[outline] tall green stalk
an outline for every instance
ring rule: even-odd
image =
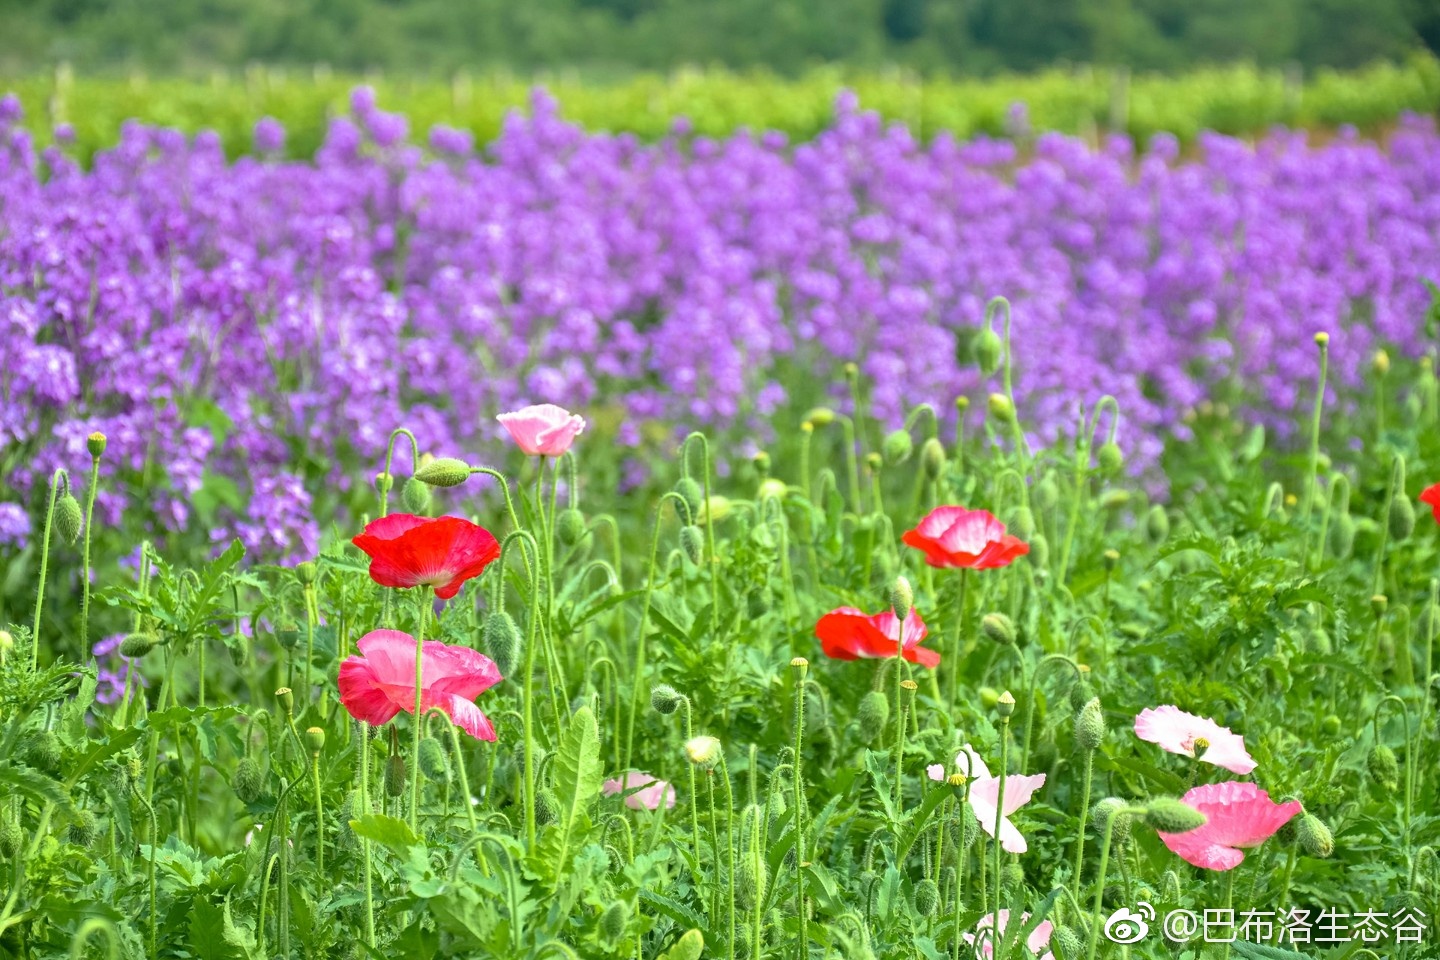
[[[46,580],[48,573],[48,564],[52,527],[57,498],[58,485],[63,483],[67,493],[69,488],[68,473],[64,468],[57,468],[52,475],[49,486],[49,497],[42,539],[41,561],[37,589],[37,593],[31,635],[31,662],[32,670],[38,670],[38,654],[40,643],[40,629]]]
[[[87,449],[91,453],[92,461],[87,490],[83,529],[83,547],[81,576],[82,598],[80,621],[80,657],[85,658],[91,654],[88,639],[90,595],[91,591],[91,549],[94,506],[98,489],[99,469],[106,442],[103,434],[96,432],[87,437]]]
[[[1303,532],[1302,565],[1308,569],[1310,554],[1310,524],[1314,506],[1315,492],[1318,479],[1320,432],[1328,370],[1328,349],[1329,337],[1327,333],[1322,332],[1315,335],[1314,340],[1320,354],[1316,393],[1311,417],[1309,443],[1309,455],[1302,506],[1302,528]]]

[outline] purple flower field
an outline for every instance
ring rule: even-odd
[[[311,557],[320,534],[309,505],[316,486],[377,470],[391,425],[409,425],[433,453],[484,457],[501,448],[495,412],[549,399],[600,412],[594,430],[635,451],[690,427],[707,427],[738,449],[749,439],[768,442],[812,402],[849,403],[821,390],[852,359],[872,383],[875,413],[897,425],[909,405],[927,401],[953,416],[955,396],[989,393],[967,347],[992,295],[1015,303],[1016,389],[1024,422],[1045,441],[1073,430],[1076,403],[1116,396],[1132,470],[1153,469],[1167,437],[1185,438],[1184,411],[1211,395],[1245,399],[1249,417],[1281,425],[1313,389],[1316,330],[1331,331],[1332,384],[1355,387],[1374,348],[1420,353],[1429,276],[1440,278],[1440,137],[1430,121],[1406,120],[1383,145],[1347,136],[1316,146],[1301,132],[1276,131],[1255,144],[1209,135],[1187,156],[1170,139],[1091,146],[1073,138],[923,142],[840,98],[833,127],[810,143],[741,132],[721,142],[689,135],[682,123],[660,144],[587,132],[562,120],[544,94],[480,151],[458,130],[413,131],[361,89],[312,161],[278,162],[284,130],[262,120],[253,156],[227,163],[215,138],[135,125],[87,170],[54,148],[35,155],[11,97],[0,108],[0,552],[28,540],[41,484],[53,466],[84,467],[90,431],[108,434],[107,470],[147,481],[103,484],[97,508],[108,526],[130,509],[149,510],[164,527],[186,527],[208,470],[230,479],[217,534],[237,534],[259,555]]]

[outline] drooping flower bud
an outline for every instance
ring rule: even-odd
[[[54,773],[58,771],[63,758],[62,746],[56,732],[46,729],[32,734],[28,739],[26,758],[30,765],[46,773]]]
[[[6,811],[0,814],[0,855],[7,860],[13,859],[19,851],[23,840],[22,832],[16,820]]]
[[[937,884],[928,877],[918,882],[914,889],[913,902],[916,913],[923,917],[930,917],[935,913],[939,902],[939,890]]]
[[[326,734],[324,729],[317,726],[311,726],[305,730],[304,737],[305,743],[307,748],[313,756],[318,756],[323,750],[326,739]]]
[[[556,533],[561,543],[568,547],[572,547],[579,543],[586,533],[586,522],[583,513],[577,508],[571,507],[560,511],[556,521]]]
[[[996,373],[1001,364],[1003,351],[1003,342],[1000,336],[987,325],[974,337],[973,346],[975,361],[983,376],[989,377]]]
[[[886,435],[882,444],[882,450],[884,463],[891,466],[896,466],[905,462],[910,458],[914,450],[913,440],[908,430],[898,429]]]
[[[703,486],[690,476],[684,476],[675,484],[674,492],[680,495],[689,508],[689,514],[692,521],[699,517],[704,501]]]
[[[1036,526],[1034,515],[1030,508],[1022,506],[1016,510],[1011,527],[1015,536],[1027,541],[1035,534]]]
[[[1382,348],[1375,351],[1372,357],[1372,369],[1377,375],[1382,377],[1388,374],[1391,368],[1391,362],[1387,351]]]
[[[612,943],[619,941],[624,935],[629,919],[629,909],[624,900],[616,900],[601,914],[600,927],[603,936]]]
[[[688,525],[681,528],[679,539],[682,550],[686,557],[692,564],[699,566],[703,564],[705,557],[705,539],[703,530],[699,527],[694,525]]]
[[[1157,545],[1164,542],[1168,538],[1170,531],[1170,520],[1164,506],[1156,504],[1151,507],[1146,516],[1145,525],[1146,538],[1151,545]]]
[[[98,431],[94,431],[87,436],[86,443],[87,450],[92,458],[97,460],[102,457],[107,447],[107,438],[105,434]]]
[[[875,743],[886,729],[889,721],[890,706],[888,697],[882,691],[872,690],[862,698],[857,711],[857,723],[862,741],[869,745]]]
[[[1015,413],[1012,403],[1006,395],[999,393],[990,393],[987,400],[987,409],[990,417],[1000,423],[1009,424],[1014,420]]]
[[[817,427],[824,427],[834,422],[836,415],[832,409],[825,407],[814,407],[805,415],[804,419]]]
[[[756,864],[756,857],[746,855],[738,871],[736,892],[738,905],[743,909],[752,909],[755,903],[763,901],[768,887],[768,865],[762,856]],[[762,812],[756,809],[752,816],[762,816]]]
[[[1017,890],[1023,887],[1026,881],[1024,869],[1019,863],[1011,862],[1005,864],[1002,870],[1002,886],[1006,889]]]
[[[945,449],[938,438],[932,437],[926,440],[921,448],[920,458],[927,479],[933,482],[939,479],[945,471],[947,460]]]
[[[93,812],[85,808],[75,810],[74,818],[68,827],[67,836],[69,842],[83,848],[89,848],[93,843],[98,832],[98,825],[97,820]]]
[[[1183,833],[1203,826],[1208,820],[1205,814],[1195,808],[1175,798],[1154,798],[1146,804],[1145,819],[1151,826],[1160,831],[1168,833]]]
[[[1327,859],[1334,851],[1334,841],[1333,834],[1325,823],[1312,814],[1306,813],[1299,818],[1297,825],[1297,840],[1303,850],[1310,856]]]
[[[1130,837],[1133,816],[1122,812],[1129,806],[1125,801],[1115,797],[1107,797],[1097,802],[1092,808],[1091,818],[1096,827],[1097,834],[1103,835],[1104,824],[1113,820],[1112,833],[1112,840],[1122,846]]]
[[[1120,555],[1118,551],[1112,548],[1104,551],[1102,555],[1102,562],[1107,573],[1113,572],[1116,568],[1120,560]]]
[[[383,495],[388,494],[393,488],[393,484],[394,480],[393,475],[382,471],[377,473],[374,478],[374,484],[377,492]]]
[[[1388,519],[1390,536],[1398,543],[1408,540],[1413,533],[1416,523],[1416,511],[1410,500],[1404,495],[1402,490],[1402,495],[1396,497],[1391,501]]]
[[[535,819],[537,825],[543,827],[559,821],[559,804],[555,795],[552,790],[546,788],[540,790],[534,798],[535,808]]]
[[[1085,949],[1084,944],[1079,935],[1072,927],[1064,924],[1058,924],[1054,927],[1050,945],[1058,960],[1080,960],[1084,957]]]
[[[1123,466],[1125,461],[1123,452],[1117,443],[1112,440],[1104,442],[1099,448],[1097,454],[1097,460],[1101,470],[1107,474],[1117,474]]]
[[[672,714],[680,707],[685,698],[673,687],[667,684],[659,684],[652,689],[651,698],[651,707],[664,716]]]
[[[1016,629],[1013,622],[1006,614],[999,612],[990,612],[983,617],[981,623],[982,631],[989,639],[998,644],[1007,646],[1015,644],[1016,639]]]
[[[146,655],[160,643],[160,639],[155,634],[144,632],[130,634],[122,640],[119,651],[123,657],[137,659]]]
[[[1182,895],[1180,879],[1177,873],[1173,870],[1166,870],[1162,878],[1160,896],[1162,902],[1170,904],[1179,903]]]
[[[723,496],[717,494],[710,496],[695,518],[697,523],[718,522],[726,518],[732,512],[732,504],[730,500]]]
[[[1075,740],[1078,747],[1086,751],[1095,751],[1103,741],[1106,729],[1103,707],[1098,697],[1088,701],[1077,713],[1075,724]]]
[[[433,487],[454,487],[464,484],[471,474],[470,466],[458,458],[443,457],[431,460],[423,465],[414,475],[415,480]]]
[[[503,677],[513,675],[518,665],[523,642],[519,627],[509,613],[502,609],[492,611],[486,618],[482,634],[483,644]]]
[[[893,582],[888,597],[888,601],[897,618],[903,622],[909,615],[914,605],[913,587],[905,576],[897,576]]]
[[[1393,749],[1386,745],[1380,744],[1375,746],[1369,754],[1367,765],[1371,778],[1386,791],[1393,792],[1399,787],[1399,768],[1398,759]]]
[[[1338,559],[1346,559],[1351,555],[1356,537],[1357,525],[1353,517],[1347,512],[1341,512],[1335,519],[1329,531],[1329,547]]]
[[[67,492],[59,498],[55,506],[54,521],[56,530],[64,542],[71,544],[76,543],[79,538],[83,524],[83,518],[81,506],[72,494]]]
[[[1049,552],[1048,541],[1044,535],[1038,533],[1029,541],[1031,565],[1041,571],[1049,567]]]
[[[435,737],[426,737],[421,740],[418,758],[418,766],[427,779],[443,786],[449,784],[451,777],[451,770],[447,755],[441,743]]]
[[[383,780],[384,791],[386,795],[393,798],[403,796],[406,788],[407,770],[406,764],[403,758],[397,754],[392,754],[386,758]]]
[[[231,780],[231,785],[237,797],[247,805],[256,802],[263,793],[263,776],[259,763],[252,757],[244,756],[238,762]]]
[[[713,767],[720,759],[722,746],[719,740],[711,736],[702,735],[693,738],[685,743],[685,752],[692,763],[705,768]]]
[[[431,494],[429,486],[412,476],[405,481],[401,491],[401,500],[407,512],[417,515],[423,515],[428,509],[431,502]]]

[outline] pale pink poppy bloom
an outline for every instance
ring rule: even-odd
[[[602,791],[607,797],[635,790],[624,799],[625,805],[632,809],[657,810],[663,804],[667,809],[675,807],[676,794],[673,786],[647,773],[632,771],[619,778],[605,780],[602,786]]]
[[[1251,782],[1232,781],[1198,786],[1188,791],[1180,800],[1208,817],[1206,824],[1184,833],[1157,832],[1160,838],[1170,850],[1194,866],[1219,871],[1229,870],[1239,865],[1244,859],[1243,849],[1256,847],[1275,833],[1303,808],[1299,800],[1276,805],[1267,793]]]
[[[994,838],[997,815],[997,802],[1000,796],[1000,779],[992,776],[984,762],[967,742],[955,759],[956,771],[967,776],[969,804],[985,832]],[[1046,774],[1032,775],[1011,774],[1005,777],[1003,814],[1000,819],[1001,847],[1009,853],[1025,853],[1028,848],[1026,840],[1009,818],[1033,797],[1034,793],[1045,784]],[[931,780],[942,781],[948,777],[942,764],[927,766],[927,774]]]
[[[1249,774],[1257,765],[1245,748],[1243,737],[1217,724],[1214,720],[1189,714],[1172,705],[1144,709],[1135,719],[1135,733],[1140,739],[1157,744],[1169,752],[1192,757],[1196,756],[1196,741],[1202,739],[1209,742],[1200,755],[1200,759],[1241,775]]]
[[[966,932],[963,936],[965,941],[973,947],[977,956],[988,958],[994,955],[994,940],[1004,938],[1010,915],[1009,909],[1002,909],[995,913],[987,914],[979,920],[973,933]],[[1053,923],[1047,920],[1038,924],[1026,939],[1026,945],[1031,953],[1043,960],[1055,960],[1054,954],[1047,949],[1054,929]],[[1019,921],[1022,925],[1028,922],[1030,915],[1023,912]]]
[[[583,418],[553,404],[531,405],[520,410],[499,415],[497,419],[508,431],[517,444],[527,455],[557,457],[562,455],[568,450],[576,436],[584,430],[586,423]]]
[[[370,632],[356,642],[361,655],[349,657],[340,665],[338,683],[341,702],[352,716],[373,726],[382,726],[401,712],[415,712],[416,642],[410,634],[393,630],[379,630]],[[476,698],[503,678],[492,660],[469,648],[425,640],[422,650],[421,714],[432,708],[440,708],[458,727],[477,739],[495,741],[495,727],[475,703]]]

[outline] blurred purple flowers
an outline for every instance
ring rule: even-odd
[[[1166,435],[1185,435],[1181,415],[1221,382],[1252,398],[1247,415],[1280,425],[1313,384],[1315,330],[1332,331],[1331,371],[1340,386],[1357,384],[1363,360],[1379,342],[1417,352],[1427,295],[1421,281],[1440,264],[1440,138],[1428,121],[1407,120],[1384,146],[1345,135],[1317,148],[1302,133],[1276,132],[1255,144],[1206,135],[1191,158],[1162,136],[1138,157],[1124,139],[1093,148],[1076,139],[1044,134],[1024,154],[1009,140],[922,142],[840,97],[833,127],[809,143],[739,133],[721,142],[691,135],[682,123],[660,144],[583,131],[562,121],[544,93],[479,155],[465,131],[436,129],[417,147],[403,116],[383,112],[363,87],[311,161],[281,162],[285,130],[269,119],[255,126],[257,156],[227,162],[215,137],[133,125],[85,172],[55,148],[37,158],[9,100],[0,105],[0,385],[0,451],[14,467],[0,480],[0,545],[24,539],[27,523],[16,507],[53,465],[85,468],[84,436],[98,428],[111,438],[105,469],[148,478],[99,503],[106,522],[137,506],[180,528],[194,522],[194,498],[214,472],[235,485],[214,522],[274,556],[310,555],[319,536],[306,488],[372,471],[392,426],[411,425],[429,450],[474,450],[498,440],[492,413],[562,396],[575,409],[614,405],[628,426],[617,442],[639,444],[635,421],[718,428],[733,442],[774,433],[768,417],[788,402],[787,385],[835,381],[839,363],[855,358],[872,381],[876,413],[894,424],[919,400],[950,410],[954,395],[991,389],[959,349],[995,293],[1014,300],[1019,402],[1026,424],[1045,440],[1073,430],[1075,403],[1114,393],[1123,413],[1121,440],[1137,470],[1154,465]]]

